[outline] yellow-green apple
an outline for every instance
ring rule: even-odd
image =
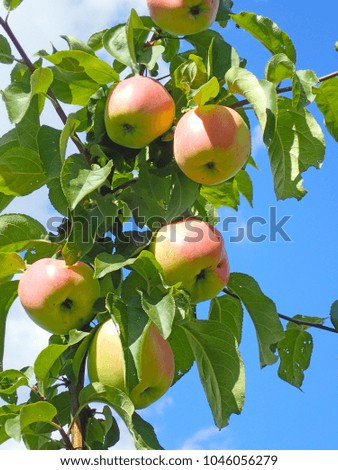
[[[181,282],[182,287],[190,293],[193,302],[198,302],[210,299],[219,293],[228,282],[230,271],[229,264],[222,236],[216,228],[199,219],[189,218],[184,220],[165,225],[154,234],[150,249],[163,269],[164,281],[169,285],[174,285]]]
[[[94,271],[88,264],[79,261],[68,267],[63,259],[43,258],[31,264],[21,277],[18,288],[18,296],[24,308],[31,319],[42,328],[54,334],[66,334],[73,328],[79,329],[88,323],[94,317],[93,306],[100,294],[100,286],[98,280],[93,278]]]
[[[157,400],[168,390],[172,383],[174,375],[175,366],[173,352],[167,340],[163,339],[158,330],[152,323],[147,329],[144,335],[141,348],[141,369],[138,383],[133,389],[129,391],[129,396],[136,409],[145,408]],[[100,382],[106,385],[114,387],[128,393],[126,383],[126,363],[123,348],[118,329],[113,320],[109,320],[100,325],[89,347],[87,365],[88,375],[91,382]]]
[[[250,151],[251,145],[250,132],[245,122],[238,112],[228,107],[220,105],[207,105],[202,107],[191,109],[179,119],[174,136],[174,156],[178,165],[186,176],[196,182],[207,185],[213,185],[221,183],[234,176],[247,161]]]
[[[154,22],[162,29],[174,35],[188,35],[197,33],[202,31],[208,29],[215,20],[219,6],[219,0],[147,0],[150,15]]]
[[[175,102],[171,96],[162,84],[152,78],[140,76],[136,76],[125,79],[112,88],[108,96],[105,109],[105,125],[108,136],[114,142],[126,147],[133,148],[143,148],[165,132],[171,127],[175,114]]]

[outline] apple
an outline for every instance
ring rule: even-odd
[[[136,409],[145,408],[157,400],[168,390],[172,383],[174,375],[175,366],[173,352],[168,342],[160,334],[157,328],[152,323],[145,333],[141,350],[141,370],[139,382],[128,394]],[[124,353],[118,330],[113,320],[109,320],[101,324],[89,346],[87,366],[89,380],[92,382],[100,382],[106,385],[114,387],[127,393],[126,384],[126,366]]]
[[[165,225],[158,230],[154,235],[149,249],[163,269],[164,281],[169,285],[174,285],[181,282],[182,287],[190,293],[192,301],[196,303],[210,299],[219,293],[229,281],[230,269],[223,239],[219,231],[214,227],[201,220],[190,218]]]
[[[188,35],[200,32],[209,28],[216,18],[219,6],[219,0],[147,0],[147,3],[150,15],[154,22],[162,29],[174,35]]]
[[[112,88],[108,96],[106,104],[104,117],[106,130],[109,137],[112,141],[123,146],[131,148],[143,148],[167,131],[172,125],[175,114],[175,102],[171,96],[161,83],[151,78],[140,76],[133,76],[122,81]]]
[[[221,183],[233,177],[247,161],[251,147],[250,131],[245,122],[237,111],[228,107],[220,105],[207,105],[190,110],[179,119],[174,135],[174,157],[182,172],[193,181],[207,185],[213,185]]]
[[[93,306],[100,295],[100,286],[98,280],[93,278],[94,271],[88,264],[79,261],[68,267],[63,259],[43,258],[30,265],[21,277],[18,287],[18,295],[22,305],[31,319],[42,328],[52,333],[64,335],[74,328],[79,329],[88,323],[94,317]]]

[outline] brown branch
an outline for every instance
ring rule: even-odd
[[[283,319],[296,324],[300,326],[305,326],[312,327],[335,333],[338,333],[338,331],[334,328],[326,326],[321,324],[310,322],[303,320],[293,318],[282,314],[278,314],[279,318]],[[222,291],[226,294],[240,301],[241,301],[240,297],[236,294],[232,292],[227,288],[225,287]]]
[[[71,413],[74,418],[70,431],[72,436],[72,445],[74,450],[85,450],[84,435],[86,428],[86,421],[85,410],[78,413],[80,407],[79,402],[79,395],[84,386],[85,374],[85,358],[81,365],[78,378],[77,383],[71,383],[69,387],[71,398]]]
[[[3,28],[15,47],[22,59],[32,73],[35,73],[36,68],[28,56],[15,35],[9,25],[7,21],[0,17],[0,24]],[[57,99],[51,90],[48,89],[47,96],[51,101],[57,113],[64,125],[66,124],[67,120],[67,116],[61,106]],[[75,132],[72,140],[79,151],[83,155],[87,161],[90,161],[90,155],[85,147],[81,142],[79,138]]]
[[[335,328],[329,327],[324,325],[311,322],[309,322],[298,319],[293,318],[282,314],[277,314],[280,318],[296,324],[300,326],[307,326],[316,328],[335,333],[338,333],[338,332]]]
[[[245,100],[238,101],[238,102],[227,105],[229,107],[234,109],[237,108],[242,107],[250,103],[249,102],[248,100],[244,99]],[[338,71],[335,71],[318,79],[318,82],[322,82],[338,76]],[[286,93],[292,91],[292,86],[288,86],[286,87],[277,87],[276,90],[277,94]]]

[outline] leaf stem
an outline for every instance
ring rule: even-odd
[[[229,108],[233,108],[233,109],[245,106],[245,105],[249,104],[249,100],[243,99],[245,100],[238,101],[238,102],[227,105]],[[338,71],[336,71],[321,77],[319,79],[318,77],[318,82],[322,82],[338,76]],[[292,91],[292,86],[282,87],[277,86],[276,90],[277,94],[286,93]]]
[[[115,193],[121,190],[125,189],[134,184],[138,182],[138,178],[136,177],[134,178],[129,180],[112,189],[111,192],[111,193]]]
[[[15,35],[8,23],[7,19],[5,20],[0,16],[0,24],[12,42],[24,62],[32,73],[35,73],[36,68],[28,56]],[[67,120],[67,116],[64,111],[57,99],[51,90],[48,90],[47,95],[51,102],[52,102],[53,106],[64,125],[66,124]],[[90,161],[90,154],[82,143],[78,136],[75,133],[72,140],[79,151],[86,159],[88,161]]]

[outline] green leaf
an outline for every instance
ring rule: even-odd
[[[112,254],[103,252],[99,254],[94,261],[94,273],[95,271],[94,277],[98,279],[103,278],[106,274],[117,271],[125,267],[133,264],[136,258],[125,259],[122,255],[118,254]]]
[[[62,165],[59,149],[59,144],[61,132],[57,129],[44,125],[42,125],[39,129],[37,138],[38,144],[39,153],[44,171],[49,181],[55,178],[59,177],[61,171]]]
[[[250,175],[243,169],[242,169],[235,175],[234,180],[234,185],[236,185],[237,189],[245,198],[248,202],[251,207],[253,207],[253,184]]]
[[[238,189],[236,183],[234,186],[234,180],[230,180],[215,186],[206,186],[202,185],[200,191],[200,195],[204,198],[216,208],[219,208],[223,206],[232,208],[237,210],[240,200]]]
[[[278,103],[278,112],[277,127],[275,136],[269,148],[270,163],[274,180],[274,186],[276,195],[278,199],[285,199],[293,197],[299,200],[307,193],[302,184],[302,173],[311,167],[320,168],[324,157],[325,149],[325,142],[323,133],[320,127],[310,112],[303,108],[297,109],[293,107],[290,99],[286,98],[279,98]]]
[[[183,174],[183,172],[178,172],[180,173],[175,173],[172,177],[172,188],[169,201],[166,209],[165,218],[167,222],[170,222],[177,217],[181,215],[188,209],[193,205],[197,198],[199,193],[199,185]]]
[[[30,247],[34,248],[37,243],[48,243],[46,240],[47,234],[46,230],[38,221],[27,215],[21,214],[5,214],[0,216],[0,252],[6,252],[21,251]]]
[[[313,88],[318,82],[318,78],[316,74],[311,70],[300,70],[295,73],[293,77],[292,92],[293,92],[292,103],[294,107],[306,106],[315,100],[315,96],[313,92]]]
[[[21,4],[23,0],[4,0],[4,4],[5,8],[9,11],[11,11],[15,9]]]
[[[3,369],[3,361],[4,353],[5,337],[6,321],[8,312],[12,304],[17,297],[17,293],[18,281],[10,281],[5,283],[0,284],[0,373]]]
[[[5,429],[7,434],[18,441],[20,442],[21,434],[24,434],[27,429],[30,425],[34,423],[41,422],[51,424],[53,423],[53,418],[56,416],[57,412],[56,408],[48,402],[40,401],[42,402],[33,403],[25,405],[21,408],[20,415],[16,418],[11,419],[6,421]]]
[[[79,411],[92,402],[98,402],[105,403],[113,407],[123,420],[125,423],[134,441],[136,448],[140,450],[157,450],[162,449],[157,439],[152,426],[142,419],[135,411],[134,406],[126,394],[119,390],[109,386],[105,386],[99,383],[93,383],[81,390],[79,397],[80,409]]]
[[[46,176],[38,153],[28,148],[14,147],[1,154],[0,152],[0,192],[6,195],[23,196],[32,193],[46,183]]]
[[[240,300],[233,297],[229,295],[224,295],[222,296],[216,297],[211,300],[209,311],[209,320],[216,321],[225,325],[232,333],[236,339],[237,343],[240,344],[242,335],[243,313],[243,309]]]
[[[1,193],[0,194],[0,213],[10,204],[14,197],[12,196],[8,196]]]
[[[68,45],[70,50],[80,50],[90,54],[94,55],[94,51],[85,43],[77,38],[69,35],[63,35],[60,37],[66,41]]]
[[[294,386],[300,389],[304,379],[304,371],[309,367],[313,348],[313,340],[311,334],[301,328],[294,328],[290,329],[287,329],[285,333],[285,338],[280,341],[278,345],[278,349],[280,358],[280,364],[278,370],[279,377]]]
[[[337,300],[331,305],[330,312],[330,318],[333,325],[336,330],[338,331],[338,300]]]
[[[240,273],[232,273],[229,280],[228,287],[240,298],[251,318],[255,327],[258,342],[261,367],[275,363],[278,358],[275,354],[275,350],[278,342],[284,338],[284,332],[276,308],[275,303],[262,292],[257,282],[251,276]]]
[[[207,79],[207,71],[204,63],[201,57],[194,54],[189,54],[188,59],[176,68],[173,73],[175,86],[180,89],[188,95],[192,89],[197,89],[205,83]]]
[[[121,63],[128,66],[132,66],[132,59],[130,55],[129,47],[126,30],[125,24],[120,24],[111,28],[105,32],[102,39],[103,45],[107,52],[113,56],[117,60]]]
[[[218,81],[216,77],[214,75],[209,81],[204,84],[191,94],[192,97],[195,102],[198,106],[202,106],[206,104],[206,103],[214,98],[216,98],[220,90],[219,82]]]
[[[17,273],[21,273],[26,267],[24,260],[16,253],[4,253],[0,252],[0,264],[1,268],[0,277],[0,284],[1,280],[7,278],[8,276],[12,276]]]
[[[111,171],[113,163],[111,160],[103,167],[99,167],[92,169],[89,164],[89,163],[84,160],[83,156],[78,155],[74,155],[67,158],[63,165],[61,179],[62,188],[71,209],[74,210],[79,203],[82,200],[105,182]]]
[[[2,35],[0,33],[0,63],[7,64],[12,64],[14,60],[14,58],[12,54],[11,53],[11,48],[9,43],[6,38]]]
[[[3,98],[6,106],[9,118],[12,123],[19,123],[24,116],[28,109],[32,99],[36,95],[40,95],[39,106],[40,113],[42,110],[46,95],[49,88],[53,81],[53,72],[49,69],[40,67],[33,72],[30,78],[30,88],[28,91],[25,84],[20,82],[14,82],[7,87],[2,93]]]
[[[313,93],[317,96],[315,101],[319,109],[324,116],[324,121],[327,128],[330,133],[337,142],[338,140],[338,77],[334,77],[321,83],[319,87],[313,89]]]
[[[269,145],[273,139],[276,127],[277,101],[277,96],[275,88],[271,83],[265,80],[258,80],[252,73],[245,69],[238,67],[233,67],[225,74],[225,79],[230,92],[236,94],[240,94],[244,96],[252,106],[262,129],[264,144]]]
[[[248,32],[259,41],[274,55],[281,53],[284,53],[294,64],[296,61],[296,53],[295,48],[289,36],[283,31],[269,18],[249,12],[241,12],[237,14],[230,14],[230,16],[240,27]]]
[[[145,293],[141,292],[141,304],[143,309],[147,314],[152,322],[156,325],[164,339],[166,339],[170,336],[175,315],[176,311],[176,307],[174,298],[171,292],[167,294],[162,296],[158,299],[156,295],[149,296]]]
[[[58,66],[58,68],[67,72],[71,72],[76,75],[77,73],[81,78],[84,73],[91,79],[99,85],[103,85],[118,81],[120,76],[104,61],[92,54],[81,50],[70,50],[68,51],[59,51],[52,55],[44,56],[44,59]]]
[[[209,320],[192,320],[182,325],[190,343],[198,368],[201,381],[211,408],[216,426],[220,429],[227,425],[231,414],[240,414],[244,403],[245,383],[243,363],[240,358],[237,348],[237,343],[232,333],[221,323]]]
[[[6,395],[11,395],[15,393],[19,387],[24,386],[28,386],[28,380],[24,373],[17,370],[9,369],[4,371],[0,372],[0,397],[6,400]]]
[[[93,247],[96,240],[99,227],[102,222],[102,216],[97,208],[91,209],[86,209],[80,205],[78,205],[73,213],[67,214],[70,218],[71,230],[66,243],[62,250],[62,255],[68,265],[72,264],[84,257]]]
[[[80,123],[79,119],[77,119],[75,113],[72,113],[68,115],[66,123],[61,133],[59,143],[60,148],[59,146],[60,157],[63,162],[66,158],[66,154],[67,146],[69,140],[74,134]]]
[[[45,382],[48,378],[51,370],[53,366],[63,353],[71,346],[77,344],[87,337],[89,333],[81,331],[72,330],[70,333],[69,340],[66,344],[50,344],[40,352],[35,361],[34,365],[34,369],[35,375],[38,381]]]
[[[191,368],[194,363],[195,359],[187,336],[182,328],[174,323],[171,334],[168,339],[168,341],[172,349],[175,361],[175,372],[174,376],[173,383],[174,384],[186,374]]]
[[[265,79],[273,83],[279,83],[285,79],[292,78],[295,71],[295,64],[289,59],[287,55],[283,53],[280,53],[273,56],[268,62],[266,66],[265,73]]]
[[[240,66],[240,58],[236,50],[231,45],[224,41],[222,35],[215,31],[209,29],[198,34],[186,36],[185,39],[195,47],[198,54],[202,57],[205,64],[209,64],[208,76],[210,79],[213,75],[220,80],[223,80],[226,72],[233,66]]]
[[[219,8],[217,13],[216,20],[218,22],[221,27],[225,27],[227,24],[230,17],[231,10],[233,6],[233,1],[231,0],[220,0],[219,4]]]
[[[125,27],[126,31],[127,44],[130,58],[130,65],[132,69],[135,74],[139,72],[139,66],[137,62],[135,47],[135,36],[136,30],[143,30],[143,24],[136,11],[134,8],[132,8],[127,22]]]

